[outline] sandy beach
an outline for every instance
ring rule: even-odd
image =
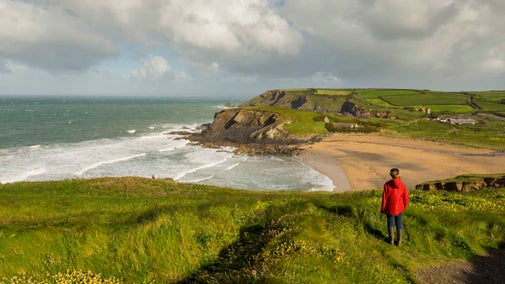
[[[463,174],[476,173],[480,174],[497,173],[505,173],[505,154],[488,149],[477,149],[421,140],[383,137],[375,134],[334,134],[319,142],[303,147],[304,151],[300,155],[304,163],[327,176],[333,181],[336,191],[381,189],[385,181],[389,179],[389,169],[395,167],[399,168],[403,180],[410,189],[415,187],[415,185],[426,181],[448,178]]]

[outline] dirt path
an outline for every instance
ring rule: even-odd
[[[472,261],[453,261],[441,266],[422,268],[416,275],[420,283],[436,283],[443,284],[450,283],[495,284],[501,284],[505,283],[505,249],[491,251],[488,255],[484,256],[478,257]]]

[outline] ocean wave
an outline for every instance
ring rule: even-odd
[[[229,166],[223,170],[226,171],[231,170],[240,164],[240,162],[238,162],[234,164]]]
[[[224,159],[214,162],[206,164],[203,165],[186,171],[181,172],[174,177],[173,179],[175,180],[179,180],[183,178],[187,175],[193,173],[194,173],[200,170],[213,167],[223,163],[227,161],[228,159],[229,158],[224,158]]]
[[[198,179],[186,181],[184,182],[192,183],[196,183],[212,179],[212,177],[213,179],[215,175],[212,175]]]
[[[119,158],[105,161],[101,161],[90,165],[75,173],[73,173],[77,176],[80,176],[85,172],[99,167],[103,165],[116,163],[119,162],[125,161],[140,157],[146,156],[146,153],[141,153],[143,154],[138,154]]]

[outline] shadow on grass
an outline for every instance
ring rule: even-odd
[[[270,240],[276,237],[276,233],[283,229],[274,221],[269,222],[264,225],[253,225],[241,228],[238,240],[221,250],[219,254],[218,259],[211,263],[203,266],[195,272],[177,283],[256,283],[266,281],[265,275],[261,272],[265,270],[265,260],[262,254]]]
[[[319,208],[327,211],[333,214],[344,217],[356,219],[357,222],[362,222],[365,232],[379,240],[386,242],[388,242],[388,239],[386,235],[384,235],[382,231],[376,228],[368,222],[366,222],[364,217],[359,215],[361,214],[358,211],[355,207],[348,205],[331,206],[327,206],[319,204],[314,204]]]

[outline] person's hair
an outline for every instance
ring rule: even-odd
[[[398,168],[393,168],[390,170],[390,174],[392,178],[398,178],[400,177],[399,172],[400,172]]]

